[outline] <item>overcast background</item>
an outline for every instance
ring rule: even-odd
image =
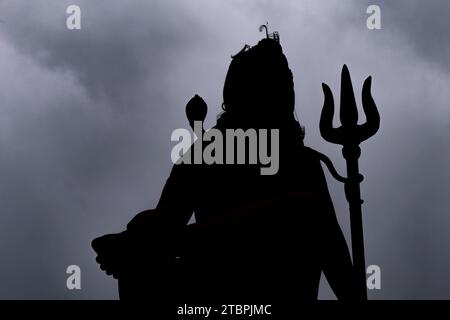
[[[369,291],[369,297],[375,299],[450,299],[450,252],[450,169],[450,42],[448,38],[450,4],[443,0],[361,1],[354,0],[228,1],[194,0],[185,1],[55,0],[0,0],[0,298],[42,299],[117,298],[116,281],[102,273],[96,264],[90,241],[98,235],[121,231],[135,213],[155,206],[170,169],[171,131],[188,125],[183,112],[186,102],[197,92],[209,104],[208,127],[213,125],[221,104],[223,83],[230,58],[246,44],[254,45],[264,35],[258,32],[259,25],[268,21],[271,30],[277,30],[294,75],[298,116],[306,129],[306,144],[328,154],[342,173],[346,168],[339,147],[324,142],[319,133],[318,123],[323,100],[321,82],[331,85],[338,104],[340,71],[345,62],[349,67],[358,101],[363,81],[369,75],[373,76],[373,93],[382,117],[381,132],[362,145],[360,168],[365,177],[362,187],[367,264],[379,264],[382,272],[382,290]],[[342,185],[327,176],[341,225],[348,238],[349,227],[348,212]],[[80,5],[82,12],[82,30],[66,29],[66,7],[72,4]],[[66,289],[66,267],[72,264],[80,265],[82,272],[82,290]],[[366,9],[369,4],[381,5],[382,30],[368,30]],[[323,280],[320,298],[334,298]]]

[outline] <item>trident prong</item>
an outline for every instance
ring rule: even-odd
[[[334,98],[331,90],[324,82],[322,85],[325,97],[320,122],[320,131],[323,138],[327,141],[334,144],[347,145],[351,143],[357,145],[371,137],[378,131],[380,124],[380,117],[375,103],[371,94],[371,77],[367,78],[364,83],[362,93],[362,103],[366,118],[366,123],[357,125],[358,117],[357,107],[354,95],[350,74],[346,65],[344,65],[342,70],[341,79],[341,97],[340,114],[341,126],[337,128],[333,128],[334,107]]]
[[[334,106],[334,98],[331,90],[324,82],[322,85],[324,93],[324,103],[320,120],[320,131],[323,138],[330,143],[339,144],[343,146],[342,152],[347,164],[347,178],[340,177],[339,181],[344,182],[345,186],[345,195],[349,203],[351,226],[352,252],[353,258],[354,283],[356,292],[361,300],[366,300],[367,296],[365,262],[362,217],[362,202],[360,192],[360,184],[363,178],[359,171],[358,160],[361,152],[359,144],[371,137],[378,131],[380,124],[380,117],[375,103],[371,94],[371,77],[367,78],[364,83],[362,93],[362,103],[366,118],[366,123],[358,125],[358,113],[349,70],[345,64],[342,69],[341,80],[340,113],[341,126],[337,128],[333,128]]]

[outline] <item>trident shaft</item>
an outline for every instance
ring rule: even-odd
[[[345,64],[342,69],[341,80],[340,113],[341,126],[337,128],[333,128],[334,104],[334,98],[331,90],[326,84],[322,84],[325,98],[320,121],[320,131],[323,138],[330,143],[339,144],[343,146],[342,152],[347,166],[347,177],[344,181],[345,191],[346,198],[349,204],[351,230],[353,265],[355,289],[360,300],[367,300],[366,275],[362,215],[362,203],[360,191],[360,184],[364,178],[359,172],[359,167],[358,162],[361,152],[359,144],[371,137],[378,131],[380,124],[380,117],[375,103],[371,94],[371,76],[365,80],[362,91],[362,103],[366,118],[366,123],[362,124],[358,124],[358,112],[349,71]]]

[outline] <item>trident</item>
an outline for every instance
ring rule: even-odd
[[[342,69],[341,80],[340,113],[341,126],[337,128],[333,128],[334,102],[332,91],[324,82],[322,85],[324,93],[324,103],[321,115],[320,124],[320,132],[323,138],[330,143],[339,144],[343,146],[342,152],[343,156],[346,161],[347,171],[347,178],[338,177],[333,167],[332,175],[344,184],[346,198],[349,204],[351,230],[353,269],[356,293],[360,300],[367,300],[366,275],[363,231],[362,214],[362,203],[360,191],[360,184],[363,180],[363,176],[359,172],[358,160],[361,154],[361,150],[359,144],[373,136],[378,130],[380,125],[380,117],[375,103],[371,94],[371,78],[370,76],[365,80],[362,91],[362,103],[366,118],[366,123],[362,124],[358,124],[358,112],[349,71],[345,64]]]

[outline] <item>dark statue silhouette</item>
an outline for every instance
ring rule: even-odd
[[[194,301],[204,301],[231,298],[235,300],[270,301],[274,298],[290,301],[317,299],[320,277],[323,272],[338,299],[366,299],[365,282],[361,277],[361,270],[364,266],[364,250],[362,239],[361,206],[359,187],[362,177],[358,171],[359,143],[378,131],[379,116],[370,93],[371,79],[366,80],[363,90],[363,104],[367,117],[367,124],[357,126],[357,113],[350,76],[346,65],[342,71],[341,112],[342,128],[331,128],[334,109],[331,89],[323,83],[325,102],[320,125],[322,135],[328,142],[343,144],[348,167],[348,179],[339,176],[328,158],[303,144],[304,131],[294,115],[295,97],[293,79],[277,33],[267,35],[254,47],[247,46],[233,57],[225,81],[223,95],[223,111],[214,128],[223,132],[227,129],[270,128],[279,129],[279,171],[274,175],[260,175],[261,164],[174,164],[156,208],[140,213],[130,221],[125,232],[99,237],[92,242],[101,269],[119,279],[120,299],[140,299]],[[337,221],[322,167],[321,160],[329,168],[333,176],[344,183],[352,217],[353,266],[346,242]],[[187,104],[186,111],[191,127],[195,120],[203,122],[207,113],[206,103],[197,95]],[[194,212],[197,223],[186,225]]]

